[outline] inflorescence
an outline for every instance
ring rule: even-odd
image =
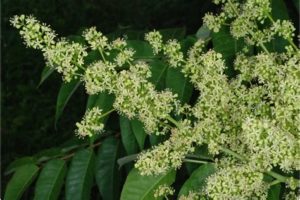
[[[293,42],[295,28],[291,22],[286,20],[274,20],[271,15],[270,0],[247,0],[242,3],[235,0],[213,0],[217,4],[222,4],[222,11],[217,16],[209,13],[203,18],[205,23],[213,32],[218,32],[224,24],[229,24],[232,36],[237,39],[243,38],[247,45],[259,46],[260,52],[256,55],[247,55],[242,52],[237,54],[233,66],[239,75],[230,78],[225,74],[226,64],[221,54],[211,49],[205,50],[205,41],[199,40],[191,47],[186,57],[182,52],[180,43],[174,39],[164,43],[161,35],[157,30],[146,34],[145,39],[152,46],[154,55],[161,55],[170,67],[180,69],[185,76],[189,78],[200,95],[194,106],[181,105],[170,90],[156,91],[154,85],[148,80],[151,75],[150,66],[145,62],[134,59],[135,50],[128,47],[126,40],[119,38],[111,42],[93,27],[83,32],[83,36],[87,42],[88,46],[62,39],[58,39],[54,31],[31,16],[15,16],[11,21],[12,25],[18,29],[27,46],[42,50],[48,66],[62,74],[64,80],[68,82],[79,76],[89,94],[97,94],[101,92],[107,92],[115,96],[113,107],[118,113],[131,119],[136,118],[142,122],[147,133],[152,134],[163,134],[170,133],[169,139],[160,144],[142,152],[138,157],[135,167],[139,169],[142,175],[155,175],[165,173],[169,170],[180,168],[187,154],[194,152],[197,146],[207,144],[210,155],[227,155],[222,157],[217,172],[208,178],[206,188],[202,191],[193,191],[179,199],[199,199],[206,195],[212,199],[266,199],[266,192],[269,186],[263,179],[265,172],[272,176],[271,170],[278,166],[282,171],[289,172],[300,169],[300,102],[300,50]],[[81,122],[76,124],[78,129],[75,133],[81,137],[91,136],[103,130],[104,125],[100,120],[103,116],[100,108],[95,107],[88,111]],[[268,51],[265,44],[273,40],[276,35],[287,41],[286,52],[278,53]],[[100,52],[102,59],[86,66],[84,60],[89,49]],[[156,197],[174,194],[174,190],[163,184],[155,193]],[[298,185],[296,179],[274,175],[277,181],[289,183],[292,190]],[[171,117],[172,113],[177,113],[185,110],[190,112],[184,120],[176,121]],[[107,59],[112,50],[117,55],[112,59]],[[170,123],[176,126],[171,128]]]

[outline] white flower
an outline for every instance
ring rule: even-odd
[[[56,70],[60,73],[62,73],[63,78],[66,82],[70,82],[73,78],[77,78],[77,74],[76,74],[79,68],[83,66],[84,62],[84,57],[87,56],[86,48],[80,44],[79,43],[69,42],[65,41],[67,40],[61,40],[51,47],[46,49],[44,53],[44,56],[47,62],[47,66],[48,66],[55,69]]]
[[[179,198],[179,200],[204,200],[207,198],[203,197],[200,197],[200,192],[197,192],[191,191],[187,194],[189,195],[181,195]]]
[[[264,183],[263,178],[263,174],[259,172],[252,171],[250,167],[246,166],[236,166],[232,167],[226,167],[220,170],[216,173],[207,178],[207,185],[205,190],[207,195],[211,198],[215,200],[245,200],[258,198],[262,200],[267,198],[267,188],[268,190],[267,184]]]
[[[77,128],[76,133],[79,137],[84,137],[88,136],[90,137],[97,133],[101,132],[103,130],[104,126],[104,124],[100,121],[102,117],[102,110],[97,107],[94,107],[90,110],[88,110],[80,123],[76,123]]]
[[[15,28],[20,29],[20,34],[24,40],[24,43],[29,47],[31,47],[35,49],[40,49],[44,51],[45,49],[50,48],[53,44],[54,46],[56,34],[55,33],[50,27],[46,25],[41,23],[32,16],[27,16],[23,15],[17,16],[17,15],[10,19],[11,24],[15,27]]]
[[[180,66],[184,60],[183,53],[181,51],[181,47],[177,40],[169,40],[165,45],[163,49],[164,51],[164,55],[166,55],[168,61],[171,67],[177,68],[175,67]]]
[[[121,113],[125,115],[129,118],[137,117],[141,121],[144,123],[146,132],[151,133],[159,132],[159,128],[161,124],[173,109],[175,95],[168,91],[156,92],[154,85],[146,80],[147,77],[150,72],[148,70],[145,64],[138,63],[134,66],[130,66],[130,71],[122,71],[120,72],[116,81],[116,87],[115,91],[116,99],[114,103],[114,107]],[[146,78],[144,76],[146,72]]]
[[[173,195],[175,192],[175,190],[171,187],[165,184],[162,184],[164,185],[160,185],[156,190],[155,188],[154,194],[154,198],[156,199],[161,197],[165,197],[171,195]]]
[[[185,120],[186,121],[179,122],[181,128],[173,129],[169,140],[165,141],[165,142],[154,147],[150,150],[146,150],[140,154],[136,163],[135,162],[135,167],[139,170],[141,175],[153,175],[162,174],[166,172],[170,169],[178,169],[182,164],[183,160],[187,154],[192,152],[195,150],[191,143],[195,142],[195,133],[193,130],[189,121]]]
[[[99,50],[103,51],[104,49],[108,47],[108,41],[107,37],[102,34],[102,33],[97,31],[96,28],[97,27],[91,27],[83,32],[83,36],[93,50]]]
[[[126,48],[122,50],[117,54],[117,55],[114,61],[115,61],[116,64],[121,67],[122,66],[127,63],[131,63],[129,62],[133,61],[133,57],[135,53],[135,50],[131,48]]]
[[[204,17],[203,18],[204,23],[205,23],[210,30],[213,30],[213,32],[219,32],[220,29],[222,25],[225,22],[226,18],[224,13],[222,13],[218,16],[216,16],[211,13],[206,13]]]
[[[87,93],[90,94],[96,94],[100,92],[107,91],[110,93],[114,93],[117,76],[117,72],[115,68],[116,67],[113,63],[107,62],[99,61],[92,64],[87,68],[83,77],[83,79]]]
[[[163,44],[162,43],[162,35],[157,31],[153,31],[148,33],[145,35],[145,40],[149,42],[153,49],[154,54],[158,54],[162,49]]]
[[[110,46],[112,49],[116,49],[121,50],[126,47],[127,43],[123,38],[118,38],[116,39],[112,42]]]

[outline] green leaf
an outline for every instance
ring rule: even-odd
[[[166,140],[166,135],[156,135],[152,134],[150,135],[149,136],[149,141],[151,145],[152,146],[153,146],[157,145],[165,140]]]
[[[66,200],[85,200],[90,199],[90,194],[93,180],[94,160],[94,152],[88,149],[83,149],[75,154],[72,160],[70,168],[67,175],[65,188]]]
[[[54,68],[51,68],[46,66],[46,68],[45,66],[42,72],[40,81],[38,85],[38,87],[41,86],[44,81],[54,72]]]
[[[165,174],[156,176],[143,176],[139,174],[137,169],[132,169],[132,170],[127,177],[121,195],[121,200],[153,200],[154,198],[154,191],[159,185],[164,184],[171,185],[175,180],[176,173],[173,169]]]
[[[225,26],[222,26],[219,32],[215,33],[212,34],[212,39],[214,50],[222,54],[224,59],[227,61],[228,60],[233,60],[236,54],[237,53],[241,51],[245,45],[245,44],[242,39],[238,40],[235,39],[231,36],[229,27]]]
[[[92,50],[92,52],[91,50],[85,58],[84,57],[84,62],[85,66],[87,66],[92,63],[98,60],[102,59],[101,56],[100,52],[97,50]]]
[[[68,102],[70,98],[76,90],[80,84],[80,80],[74,80],[68,83],[62,83],[62,85],[59,91],[56,104],[55,122],[55,125],[62,114],[64,109]]]
[[[288,20],[289,18],[288,11],[286,6],[283,0],[272,0],[271,3],[272,12],[272,16],[274,20],[280,19],[281,20]],[[285,52],[285,46],[286,46],[290,43],[283,38],[279,36],[275,36],[273,40],[269,43],[265,45],[268,50],[274,52]],[[266,24],[266,26],[271,26],[268,24]]]
[[[125,117],[124,117],[120,115],[119,119],[121,132],[121,137],[122,143],[124,147],[127,154],[128,155],[134,154],[138,152],[139,148],[139,147],[135,138],[135,136],[132,130],[130,120]]]
[[[78,138],[79,137],[72,137],[61,145],[59,147],[61,148],[61,152],[63,153],[67,153],[81,146],[85,145],[86,141]]]
[[[20,199],[23,193],[32,182],[36,176],[38,172],[39,168],[36,165],[32,164],[26,164],[28,165],[24,165],[18,168],[13,176],[10,181],[9,181],[7,186],[6,189],[4,197],[5,200],[16,200]]]
[[[136,139],[138,144],[140,148],[140,150],[143,150],[145,141],[147,135],[144,129],[144,127],[142,123],[138,120],[137,119],[133,119],[132,121],[131,119],[131,126]]]
[[[172,92],[177,94],[178,95],[178,99],[183,103],[188,103],[191,97],[193,90],[193,86],[189,80],[189,78],[184,76],[182,72],[179,69],[170,67],[168,70],[166,78],[166,87],[171,89]]]
[[[120,151],[120,146],[119,142],[116,138],[112,137],[108,137],[110,138],[105,139],[101,145],[98,151],[95,164],[95,178],[103,200],[110,200],[119,199],[119,193],[120,183],[119,179],[121,175],[120,176],[120,171],[118,170],[117,161]]]
[[[281,199],[280,196],[281,185],[280,184],[276,184],[276,185],[271,186],[269,190],[268,189],[268,193],[267,200],[277,200]]]
[[[136,59],[146,59],[153,58],[154,56],[152,48],[149,43],[143,41],[135,40],[128,40],[127,43],[127,47],[129,48],[133,48],[135,51],[135,53],[133,57]]]
[[[23,157],[21,158],[16,160],[9,164],[4,173],[4,175],[7,175],[13,172],[18,168],[25,165],[31,164],[35,164],[37,163],[37,159],[33,157]]]
[[[181,188],[178,196],[180,197],[182,195],[188,195],[189,191],[200,191],[205,185],[206,178],[215,172],[215,169],[213,164],[204,164],[194,171],[191,175],[186,181]]]
[[[101,108],[103,113],[107,112],[112,109],[114,100],[114,96],[105,92],[100,93],[95,95],[90,95],[88,98],[87,105],[87,109],[90,109],[96,106],[100,108],[100,110]],[[101,122],[106,123],[107,120],[109,116],[109,114],[101,119]]]
[[[43,150],[34,155],[37,159],[38,157],[38,163],[43,162],[52,158],[57,157],[61,155],[62,155],[62,153],[61,148],[54,147],[52,148],[48,148],[50,149]]]
[[[227,61],[232,61],[237,53],[241,51],[245,45],[244,41],[241,39],[237,40],[232,37],[230,31],[229,27],[226,26],[222,26],[219,32],[215,33],[212,34],[212,39],[214,50],[222,54],[224,59]]]
[[[64,182],[64,178],[66,173],[66,168],[65,161],[57,159],[48,162],[42,170],[36,183],[34,200],[53,200],[57,199],[60,193],[60,191]]]
[[[203,145],[195,147],[195,151],[191,154],[186,154],[187,158],[197,159],[204,160],[208,160],[213,161],[213,157],[209,154],[207,145]],[[187,162],[184,163],[184,164],[186,168],[189,175],[191,175],[195,169],[196,170],[199,166],[199,164]]]
[[[212,39],[213,47],[216,52],[221,53],[226,62],[227,67],[226,74],[230,76],[230,77],[235,75],[234,68],[233,70],[232,64],[236,54],[241,51],[245,47],[245,43],[243,39],[241,39],[237,40],[232,37],[230,33],[230,28],[226,26],[222,26],[219,32],[215,33],[212,34]]]
[[[193,36],[187,36],[186,38],[180,41],[181,49],[185,56],[186,55],[187,55],[188,52],[190,48],[194,45],[197,40],[198,39]]]
[[[165,87],[165,80],[167,72],[168,67],[166,66],[168,65],[159,60],[154,60],[149,63],[150,67],[150,68],[152,75],[149,79],[150,82],[154,84],[157,90],[163,90]]]
[[[105,112],[111,110],[114,100],[114,96],[111,94],[106,93],[108,92],[103,92],[98,94],[92,95],[91,94],[88,98],[87,105],[87,109],[90,109],[96,106],[100,108]]]
[[[279,19],[284,20],[288,20],[289,18],[288,10],[284,2],[284,0],[272,0],[271,3],[272,12],[272,16],[274,19],[275,20]]]
[[[205,40],[209,38],[211,34],[211,30],[208,28],[206,24],[203,24],[198,30],[196,33],[196,37],[199,39]]]

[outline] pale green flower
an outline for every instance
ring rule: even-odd
[[[242,166],[226,167],[221,169],[217,172],[209,177],[208,177],[207,181],[207,185],[205,191],[207,195],[211,198],[215,200],[241,200],[256,199],[258,198],[262,200],[267,198],[267,191],[268,187],[266,183],[264,183],[263,178],[263,173],[253,171],[250,167],[241,165]]]
[[[44,51],[46,48],[50,48],[51,46],[55,44],[55,40],[56,36],[55,32],[48,26],[45,24],[43,24],[37,20],[32,16],[30,16],[22,15],[18,16],[17,15],[10,19],[11,24],[15,27],[15,28],[20,29],[20,34],[21,36],[24,40],[25,45],[26,45],[35,49],[40,49]]]
[[[164,54],[167,58],[168,62],[169,62],[170,66],[176,68],[177,66],[181,66],[183,61],[184,61],[183,53],[181,51],[181,47],[177,40],[169,40],[164,46],[163,51],[164,49]]]
[[[203,200],[207,199],[205,197],[201,197],[200,192],[195,192],[191,191],[187,194],[189,195],[181,195],[179,198],[179,200]]]
[[[216,16],[211,13],[206,13],[204,17],[203,16],[203,20],[207,27],[214,32],[219,32],[219,31],[221,27],[223,23],[224,25],[225,19],[226,21],[225,15],[223,12],[222,15]]]
[[[121,50],[125,48],[127,44],[127,42],[122,38],[118,38],[113,41],[112,42],[110,46],[110,48],[115,49]]]
[[[163,44],[162,40],[162,36],[159,32],[154,30],[155,31],[150,32],[145,35],[145,40],[149,42],[153,49],[154,54],[157,54],[162,50]]]
[[[174,102],[176,96],[169,91],[165,91],[159,92],[155,91],[155,87],[152,83],[148,82],[146,78],[150,75],[150,71],[147,69],[147,65],[142,63],[138,63],[135,65],[130,67],[130,71],[122,71],[120,72],[116,81],[116,89],[115,91],[116,99],[114,103],[114,107],[122,114],[126,115],[128,118],[132,118],[136,117],[142,121],[145,127],[146,132],[150,133],[154,133],[158,134],[160,129],[159,127],[164,124],[165,119],[173,109]]]
[[[97,31],[96,28],[97,27],[91,27],[83,32],[83,36],[93,50],[101,50],[101,51],[109,47],[108,42],[108,41],[107,37],[102,34],[102,33]]]
[[[285,194],[284,196],[284,200],[299,200],[300,196],[300,195],[295,192],[291,191],[290,192]]]
[[[170,195],[174,195],[175,191],[173,188],[165,184],[162,185],[160,185],[156,190],[155,188],[154,194],[154,198],[157,199],[163,197],[165,197]]]
[[[102,117],[102,110],[97,107],[93,107],[92,109],[87,111],[84,116],[81,122],[79,123],[78,121],[76,124],[77,127],[76,134],[77,135],[82,138],[88,136],[90,137],[97,133],[103,132],[104,124],[100,121]]]
[[[189,121],[185,120],[186,121],[179,122],[180,129],[173,129],[170,138],[161,144],[154,147],[150,150],[146,150],[139,155],[135,166],[139,171],[141,175],[154,175],[166,173],[170,169],[177,169],[181,167],[183,160],[187,154],[192,152],[195,150],[191,143],[195,142],[195,133],[193,130]]]
[[[244,142],[248,148],[251,153],[249,159],[252,163],[253,167],[259,170],[263,170],[267,171],[278,165],[284,170],[288,171],[299,168],[299,164],[298,160],[300,157],[299,148],[297,140],[294,135],[282,129],[276,125],[275,121],[264,119],[253,119],[249,118],[242,124]]]
[[[87,56],[86,48],[80,44],[79,43],[69,42],[65,40],[61,40],[51,47],[46,49],[44,53],[44,56],[46,60],[48,66],[55,69],[58,72],[62,74],[64,81],[69,82],[74,78],[78,77],[77,71],[78,73],[79,68],[83,68],[84,61],[84,57]]]
[[[135,52],[136,51],[131,48],[126,48],[122,50],[117,54],[117,55],[115,59],[116,60],[114,60],[118,67],[119,65],[120,67],[127,63],[131,63],[129,62],[133,61],[133,57],[135,53]]]
[[[107,91],[110,93],[114,93],[117,76],[117,73],[115,64],[108,62],[99,61],[92,64],[87,68],[83,77],[83,79],[87,93],[90,94],[96,94],[100,92]]]

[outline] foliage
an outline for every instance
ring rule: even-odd
[[[87,110],[81,122],[76,124],[77,128],[76,134],[85,139],[81,144],[60,149],[46,159],[46,166],[42,154],[35,159],[22,160],[12,166],[9,172],[16,171],[6,188],[5,199],[18,199],[34,178],[40,165],[41,173],[36,183],[35,198],[39,196],[43,189],[50,191],[49,198],[55,198],[61,195],[60,190],[66,171],[65,186],[65,199],[90,199],[95,177],[102,199],[167,199],[170,195],[182,199],[281,199],[285,193],[290,197],[298,194],[291,192],[299,187],[299,178],[293,175],[300,167],[297,161],[300,155],[299,147],[300,117],[299,97],[300,51],[293,41],[295,28],[289,20],[272,18],[272,4],[267,0],[242,2],[227,0],[215,0],[215,4],[223,4],[219,15],[208,13],[204,18],[205,25],[198,31],[197,38],[190,36],[183,39],[181,35],[168,38],[160,31],[149,32],[144,36],[147,42],[116,37],[111,38],[97,31],[95,27],[84,30],[76,40],[68,38],[58,38],[55,32],[48,26],[41,23],[32,16],[21,15],[11,18],[12,25],[18,29],[27,46],[42,51],[48,68],[61,74],[64,81],[57,103],[57,116],[59,116],[70,97],[79,84],[83,84],[87,94],[96,99],[88,102]],[[184,170],[183,165],[188,163],[203,164],[187,178],[184,184],[180,180],[180,170]],[[121,134],[107,128],[110,122],[120,119]],[[70,157],[72,161],[67,170],[63,161]],[[181,188],[179,194],[170,186]],[[94,148],[101,145],[95,157]],[[127,177],[123,186],[123,180],[113,177]],[[121,169],[117,170],[116,164],[119,159]],[[134,168],[129,162],[135,160]],[[223,40],[227,41],[229,45],[224,45]],[[207,27],[214,32],[210,34]],[[103,191],[110,191],[110,195]],[[273,48],[270,43],[276,44]]]

